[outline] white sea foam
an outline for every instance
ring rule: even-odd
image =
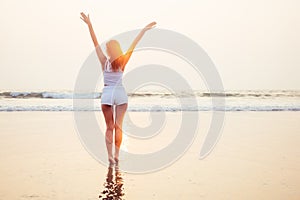
[[[199,91],[193,94],[185,93],[174,94],[159,92],[146,92],[133,94],[129,94],[129,100],[128,111],[137,112],[146,112],[150,111],[157,112],[199,111],[276,111],[300,111],[300,91],[242,91],[226,92],[226,102],[225,106],[212,105],[212,101],[211,95],[222,99],[222,94],[218,93],[199,92]],[[71,92],[4,92],[0,92],[0,111],[84,111],[101,111],[101,107],[100,103],[101,93],[84,93],[75,95]],[[81,106],[73,106],[73,98],[84,101]],[[187,104],[189,100],[194,103]],[[184,100],[183,105],[180,100]]]

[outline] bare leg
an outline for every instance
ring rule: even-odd
[[[123,120],[125,113],[127,109],[127,103],[119,105],[116,106],[116,114],[115,131],[115,161],[118,162],[119,158],[119,152],[122,141],[122,128]]]
[[[108,105],[102,104],[102,112],[103,112],[106,124],[106,144],[108,155],[108,157],[110,164],[113,164],[114,162],[112,151],[113,135],[114,126],[113,111],[113,107],[110,105]]]

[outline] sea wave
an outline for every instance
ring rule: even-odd
[[[183,91],[172,93],[152,91],[150,92],[142,92],[128,93],[128,97],[160,97],[164,98],[183,97],[219,97],[234,98],[238,97],[238,98],[242,97],[249,98],[266,98],[289,97],[300,97],[300,91],[296,90],[283,90],[277,91],[279,90],[263,91],[255,91],[250,90],[246,91],[232,91],[218,92],[196,91],[190,91],[192,92]],[[39,92],[22,92],[8,91],[0,92],[0,98],[23,98],[25,99],[30,98],[53,99],[96,99],[101,98],[101,92],[85,93],[74,93],[70,91],[66,92],[56,91],[58,92],[51,92],[47,91]]]
[[[224,93],[217,92],[197,91],[190,92],[184,91],[178,92],[174,94],[160,91],[139,91],[134,93],[128,94],[129,100],[128,111],[133,112],[169,112],[192,111],[247,111],[300,111],[300,91],[284,90],[286,91],[260,91],[249,90],[245,91],[227,91]],[[0,91],[0,111],[4,112],[7,111],[101,111],[101,105],[100,100],[101,96],[101,92],[85,93],[79,93],[75,94],[71,91],[54,91],[32,92],[15,92]],[[212,101],[212,97],[225,97],[223,101]],[[218,104],[225,102],[225,107]]]
[[[129,106],[127,111],[132,112],[172,112],[195,111],[224,111],[228,112],[245,111],[300,111],[300,106],[260,106],[262,107],[256,106],[234,106],[216,107],[202,106],[196,107],[198,106],[192,107],[194,106],[186,107],[174,107],[170,106],[152,107],[151,106],[145,107],[146,106],[141,107]],[[41,106],[0,106],[0,112],[21,111],[55,111],[53,112],[62,111],[95,111],[93,112],[101,111],[100,107],[96,108],[92,107],[84,107],[62,106],[58,106],[45,105]]]

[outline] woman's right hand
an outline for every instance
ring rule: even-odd
[[[144,27],[144,30],[147,31],[155,27],[156,23],[157,22],[154,22],[150,23]]]
[[[90,17],[89,19],[89,14],[86,16],[83,12],[79,13],[81,14],[81,17],[80,17],[85,23],[89,25],[90,23],[91,25]]]

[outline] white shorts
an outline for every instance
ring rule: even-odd
[[[128,97],[124,87],[122,86],[104,86],[101,97],[101,104],[112,105],[120,105],[126,103],[128,103]]]

